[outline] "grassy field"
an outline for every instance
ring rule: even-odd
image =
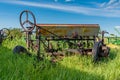
[[[15,45],[21,45],[25,46],[25,44],[23,40],[19,40],[17,39],[13,41],[6,40],[1,46],[0,44],[0,80],[120,80],[120,50],[119,46],[118,48],[111,49],[110,54],[111,55],[107,58],[102,58],[100,62],[96,63],[97,64],[92,63],[92,57],[90,56],[81,56],[81,55],[65,57],[63,60],[59,61],[55,64],[51,63],[50,62],[46,56],[44,60],[45,61],[39,61],[39,62],[34,60],[34,55],[33,57],[29,57],[26,55],[16,55],[12,53],[12,49],[13,49]]]

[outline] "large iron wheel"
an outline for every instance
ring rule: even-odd
[[[31,11],[25,10],[21,12],[20,17],[20,24],[21,26],[24,30],[25,31],[31,32],[35,27],[36,23],[36,20],[34,15]],[[22,17],[25,15],[25,18]],[[22,20],[25,19],[24,21]]]
[[[1,31],[1,35],[2,39],[6,39],[9,35],[10,33],[9,29],[5,28],[4,27]]]
[[[100,55],[102,51],[102,42],[95,42],[94,46],[92,50],[93,58],[93,62],[97,62],[99,59]]]

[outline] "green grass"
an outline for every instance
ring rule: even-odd
[[[50,63],[49,59],[46,56],[44,60],[45,61],[39,61],[39,62],[34,60],[35,57],[29,57],[26,55],[16,55],[12,53],[12,49],[13,49],[15,45],[21,45],[25,46],[24,41],[22,41],[17,39],[13,41],[6,40],[0,47],[0,80],[120,80],[120,50],[118,49],[111,49],[110,56],[107,58],[102,58],[100,62],[96,63],[97,64],[92,63],[92,57],[90,56],[79,56],[81,55],[65,57],[62,61],[58,61],[56,64]]]

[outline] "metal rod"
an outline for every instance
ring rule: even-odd
[[[40,43],[41,37],[40,28],[37,29],[39,35],[37,35],[37,42],[38,46],[37,55],[38,60],[40,57],[40,48],[41,44]]]
[[[43,40],[41,40],[41,41],[46,48],[47,48],[49,47],[45,44]]]
[[[29,49],[29,32],[26,32],[27,40],[26,41],[27,45],[27,49]]]

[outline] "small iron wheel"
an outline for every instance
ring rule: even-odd
[[[5,28],[4,27],[1,31],[2,39],[6,39],[9,35],[10,33],[9,29]]]
[[[97,62],[99,59],[99,55],[101,54],[102,50],[102,43],[100,42],[95,42],[94,46],[92,50],[93,58],[93,62]]]
[[[21,27],[25,30],[24,31],[30,32],[34,29],[36,24],[36,20],[34,15],[31,11],[25,10],[21,12],[20,17],[20,23]],[[25,16],[25,18],[22,17]],[[25,21],[22,20],[26,19],[25,20]],[[29,19],[29,17],[30,17],[30,18]],[[30,19],[32,20],[29,20]]]

